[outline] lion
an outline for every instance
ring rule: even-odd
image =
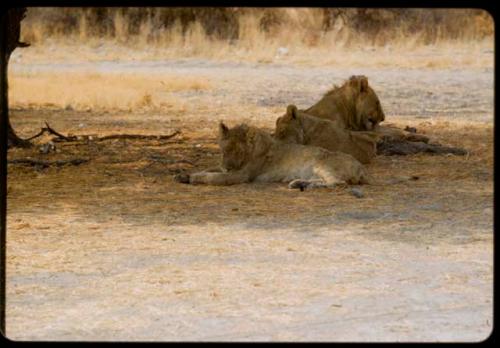
[[[287,108],[286,114],[280,117],[276,121],[276,126],[274,134],[275,138],[284,142],[316,146],[320,147],[333,151],[340,151],[351,155],[363,164],[369,163],[377,154],[377,143],[380,139],[379,135],[373,132],[365,131],[353,132],[339,126],[337,122],[312,116],[304,112],[299,111],[295,105],[291,104]]]
[[[221,169],[213,169],[191,174],[178,174],[173,179],[178,182],[194,184],[229,185],[252,182],[288,182],[290,188],[334,187],[338,184],[367,184],[371,182],[370,176],[363,165],[351,155],[337,151],[329,151],[319,147],[280,142],[263,130],[243,124],[230,129],[222,121],[219,125],[219,135],[218,140],[222,155]]]
[[[321,100],[309,108],[302,111],[312,116],[328,119],[335,121],[343,128],[355,131],[367,131],[374,130],[378,124],[385,120],[385,115],[378,97],[374,91],[368,84],[368,79],[364,76],[352,76],[340,87],[334,86],[334,88],[326,93]]]
[[[341,127],[353,131],[373,131],[381,135],[380,139],[395,141],[428,142],[429,138],[423,135],[413,133],[402,130],[392,126],[382,126],[379,124],[385,120],[385,115],[378,97],[374,90],[369,86],[367,77],[361,75],[359,76],[352,76],[340,87],[335,87],[326,93],[320,101],[307,109],[301,110],[309,115],[334,121]]]

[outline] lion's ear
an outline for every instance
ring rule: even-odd
[[[368,81],[367,77],[363,76],[351,76],[350,80],[349,81],[350,85],[357,91],[361,93],[366,92],[368,89]]]
[[[292,104],[289,104],[287,108],[287,114],[290,118],[295,119],[297,118],[297,111],[298,111],[296,106]]]
[[[221,137],[226,137],[229,131],[228,127],[221,121],[219,124],[219,133]]]
[[[367,77],[363,76],[361,76],[360,79],[360,92],[363,93],[368,91],[368,81]]]

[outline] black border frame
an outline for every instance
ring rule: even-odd
[[[445,0],[409,0],[404,2],[391,0],[379,0],[375,1],[359,0],[336,0],[332,1],[322,0],[256,0],[252,1],[244,0],[231,1],[225,0],[209,0],[205,2],[189,0],[180,1],[150,0],[139,1],[135,0],[107,0],[101,1],[83,0],[21,0],[17,1],[7,0],[0,7],[1,24],[7,31],[4,15],[8,9],[16,7],[112,7],[120,6],[141,7],[151,6],[158,7],[189,7],[193,6],[206,7],[334,7],[411,8],[461,8],[482,9],[488,12],[495,22],[497,18],[497,4],[490,0],[457,0],[453,1]],[[6,289],[6,245],[7,229],[6,224],[7,196],[7,118],[2,115],[8,115],[8,92],[7,70],[0,72],[0,332],[2,336],[2,341],[11,344],[24,344],[24,342],[17,342],[9,340],[6,335],[5,325]],[[479,344],[493,343],[498,341],[495,327],[496,297],[494,289],[495,281],[494,276],[493,287],[493,319],[491,335]],[[497,37],[495,29],[494,41],[495,53],[494,78],[494,96],[496,105],[497,76],[496,67],[496,57]],[[5,39],[0,36],[0,63],[5,59]],[[495,272],[496,258],[495,251],[496,247],[495,238],[493,233],[494,248],[493,253],[493,267]],[[496,161],[498,150],[498,143],[494,140],[494,157]],[[99,343],[98,342],[51,342],[51,344],[82,343]],[[495,207],[496,180],[494,180],[494,189],[493,206]],[[497,116],[497,110],[494,106],[494,119],[496,124]],[[493,229],[496,225],[496,214],[494,214]],[[497,134],[497,129],[494,124],[495,139]],[[413,344],[418,342],[407,343]]]

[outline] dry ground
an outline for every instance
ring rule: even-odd
[[[13,89],[18,80],[52,73],[64,76],[60,97],[64,104],[38,105],[39,100],[15,99],[11,121],[22,136],[34,135],[45,121],[62,133],[107,135],[117,133],[168,134],[179,128],[182,134],[166,141],[119,140],[84,143],[56,143],[58,152],[42,156],[36,148],[10,150],[9,159],[29,157],[51,159],[82,157],[91,159],[85,165],[43,169],[14,165],[8,166],[7,337],[17,340],[187,340],[480,341],[488,336],[492,327],[493,237],[493,70],[489,67],[414,69],[384,67],[364,69],[249,63],[225,63],[191,59],[147,62],[42,63],[13,64],[11,68]],[[217,121],[224,120],[231,126],[243,121],[271,130],[289,102],[304,108],[317,100],[334,83],[340,83],[352,74],[365,74],[379,95],[389,121],[402,127],[410,125],[444,144],[468,148],[468,156],[437,156],[379,157],[367,167],[376,178],[418,174],[419,180],[387,186],[363,186],[364,198],[355,198],[348,189],[288,190],[285,184],[246,184],[227,187],[193,186],[174,183],[171,177],[179,171],[195,171],[216,164],[219,158],[216,137]],[[71,83],[71,76],[89,72],[122,77],[125,85],[131,74],[167,76],[172,80],[190,78],[204,83],[177,87],[142,87],[134,98],[146,101],[142,105],[113,102],[100,109],[95,90],[93,100],[78,98],[78,83]],[[109,91],[119,100],[119,90]]]

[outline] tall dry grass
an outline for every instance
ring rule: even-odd
[[[139,50],[144,49],[174,51],[180,56],[198,56],[215,57],[231,55],[244,59],[249,56],[263,60],[275,58],[278,47],[285,47],[279,54],[294,54],[290,51],[346,49],[372,46],[397,47],[401,49],[412,49],[419,46],[458,43],[477,43],[484,40],[491,40],[494,30],[493,20],[486,11],[469,9],[355,9],[313,8],[94,8],[30,8],[22,26],[22,38],[36,46],[56,41],[71,44],[90,44],[105,41]]]
[[[120,76],[110,73],[100,74],[93,71],[84,71],[61,74],[55,69],[50,73],[29,73],[30,68],[22,69],[31,62],[54,63],[125,60],[158,60],[194,57],[214,60],[247,61],[265,63],[277,62],[315,66],[356,67],[364,68],[399,67],[408,68],[493,67],[493,57],[491,53],[493,47],[493,21],[487,12],[479,10],[397,9],[245,8],[30,8],[22,25],[21,39],[32,44],[29,48],[15,50],[10,65],[10,99],[13,107],[48,107],[84,109],[126,110],[146,108],[167,109],[174,107],[183,108],[183,101],[166,92],[171,91],[205,89],[215,87],[204,78],[169,75],[127,74]]]

